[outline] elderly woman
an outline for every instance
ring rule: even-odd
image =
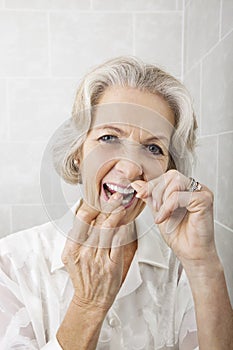
[[[223,269],[216,251],[214,236],[213,211],[213,194],[208,188],[189,177],[194,149],[196,123],[189,95],[183,85],[173,77],[158,68],[131,57],[122,57],[108,61],[87,74],[78,90],[74,106],[72,119],[66,124],[54,147],[55,166],[60,175],[69,183],[82,183],[83,193],[76,206],[73,221],[66,238],[62,236],[56,226],[50,223],[6,237],[1,241],[0,306],[0,338],[1,349],[91,349],[107,350],[132,349],[228,350],[233,349],[233,314],[227,290]]]

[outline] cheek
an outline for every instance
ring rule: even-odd
[[[168,164],[168,162],[167,158],[163,158],[165,159],[155,160],[151,161],[151,162],[144,165],[144,169],[145,179],[147,181],[149,181],[158,177],[166,172]]]
[[[93,150],[89,151],[85,157],[84,156],[82,160],[80,169],[82,177],[83,183],[84,197],[87,202],[92,205],[96,208],[99,208],[99,196],[101,189],[101,182],[104,177],[111,169],[117,161],[113,160],[113,156],[112,152],[109,152],[101,146],[96,146]]]
[[[101,145],[96,147],[93,150],[89,151],[87,155],[83,158],[81,166],[81,172],[83,180],[88,179],[90,182],[90,178],[92,179],[92,183],[96,184],[98,179],[103,176],[108,172],[115,162],[113,159],[113,154],[110,150],[104,149]]]

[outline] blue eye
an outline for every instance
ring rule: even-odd
[[[157,146],[159,145],[153,144],[149,144],[151,145],[145,145],[145,146],[148,150],[150,152],[154,155],[164,155],[163,151],[162,151],[161,147]]]
[[[105,135],[101,136],[98,140],[106,143],[110,143],[114,142],[118,140],[118,137],[117,136],[106,134],[108,135]]]

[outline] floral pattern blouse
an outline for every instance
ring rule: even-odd
[[[176,350],[198,350],[197,334],[194,307],[191,291],[184,270],[181,272],[180,264],[171,250],[164,242],[148,211],[144,210],[142,214],[136,220],[136,227],[138,238],[138,247],[125,280],[116,298],[103,323],[96,350]],[[0,349],[4,350],[13,349],[44,349],[62,349],[56,339],[56,333],[61,323],[73,295],[73,289],[71,281],[61,260],[61,254],[65,244],[66,238],[60,231],[67,232],[72,225],[73,214],[71,210],[63,223],[63,231],[55,222],[51,222],[7,236],[0,241]]]

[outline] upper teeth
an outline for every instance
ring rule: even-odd
[[[116,185],[111,184],[107,183],[106,182],[107,187],[116,192],[118,192],[122,194],[132,194],[134,193],[134,189],[132,187],[128,188],[123,188]]]

